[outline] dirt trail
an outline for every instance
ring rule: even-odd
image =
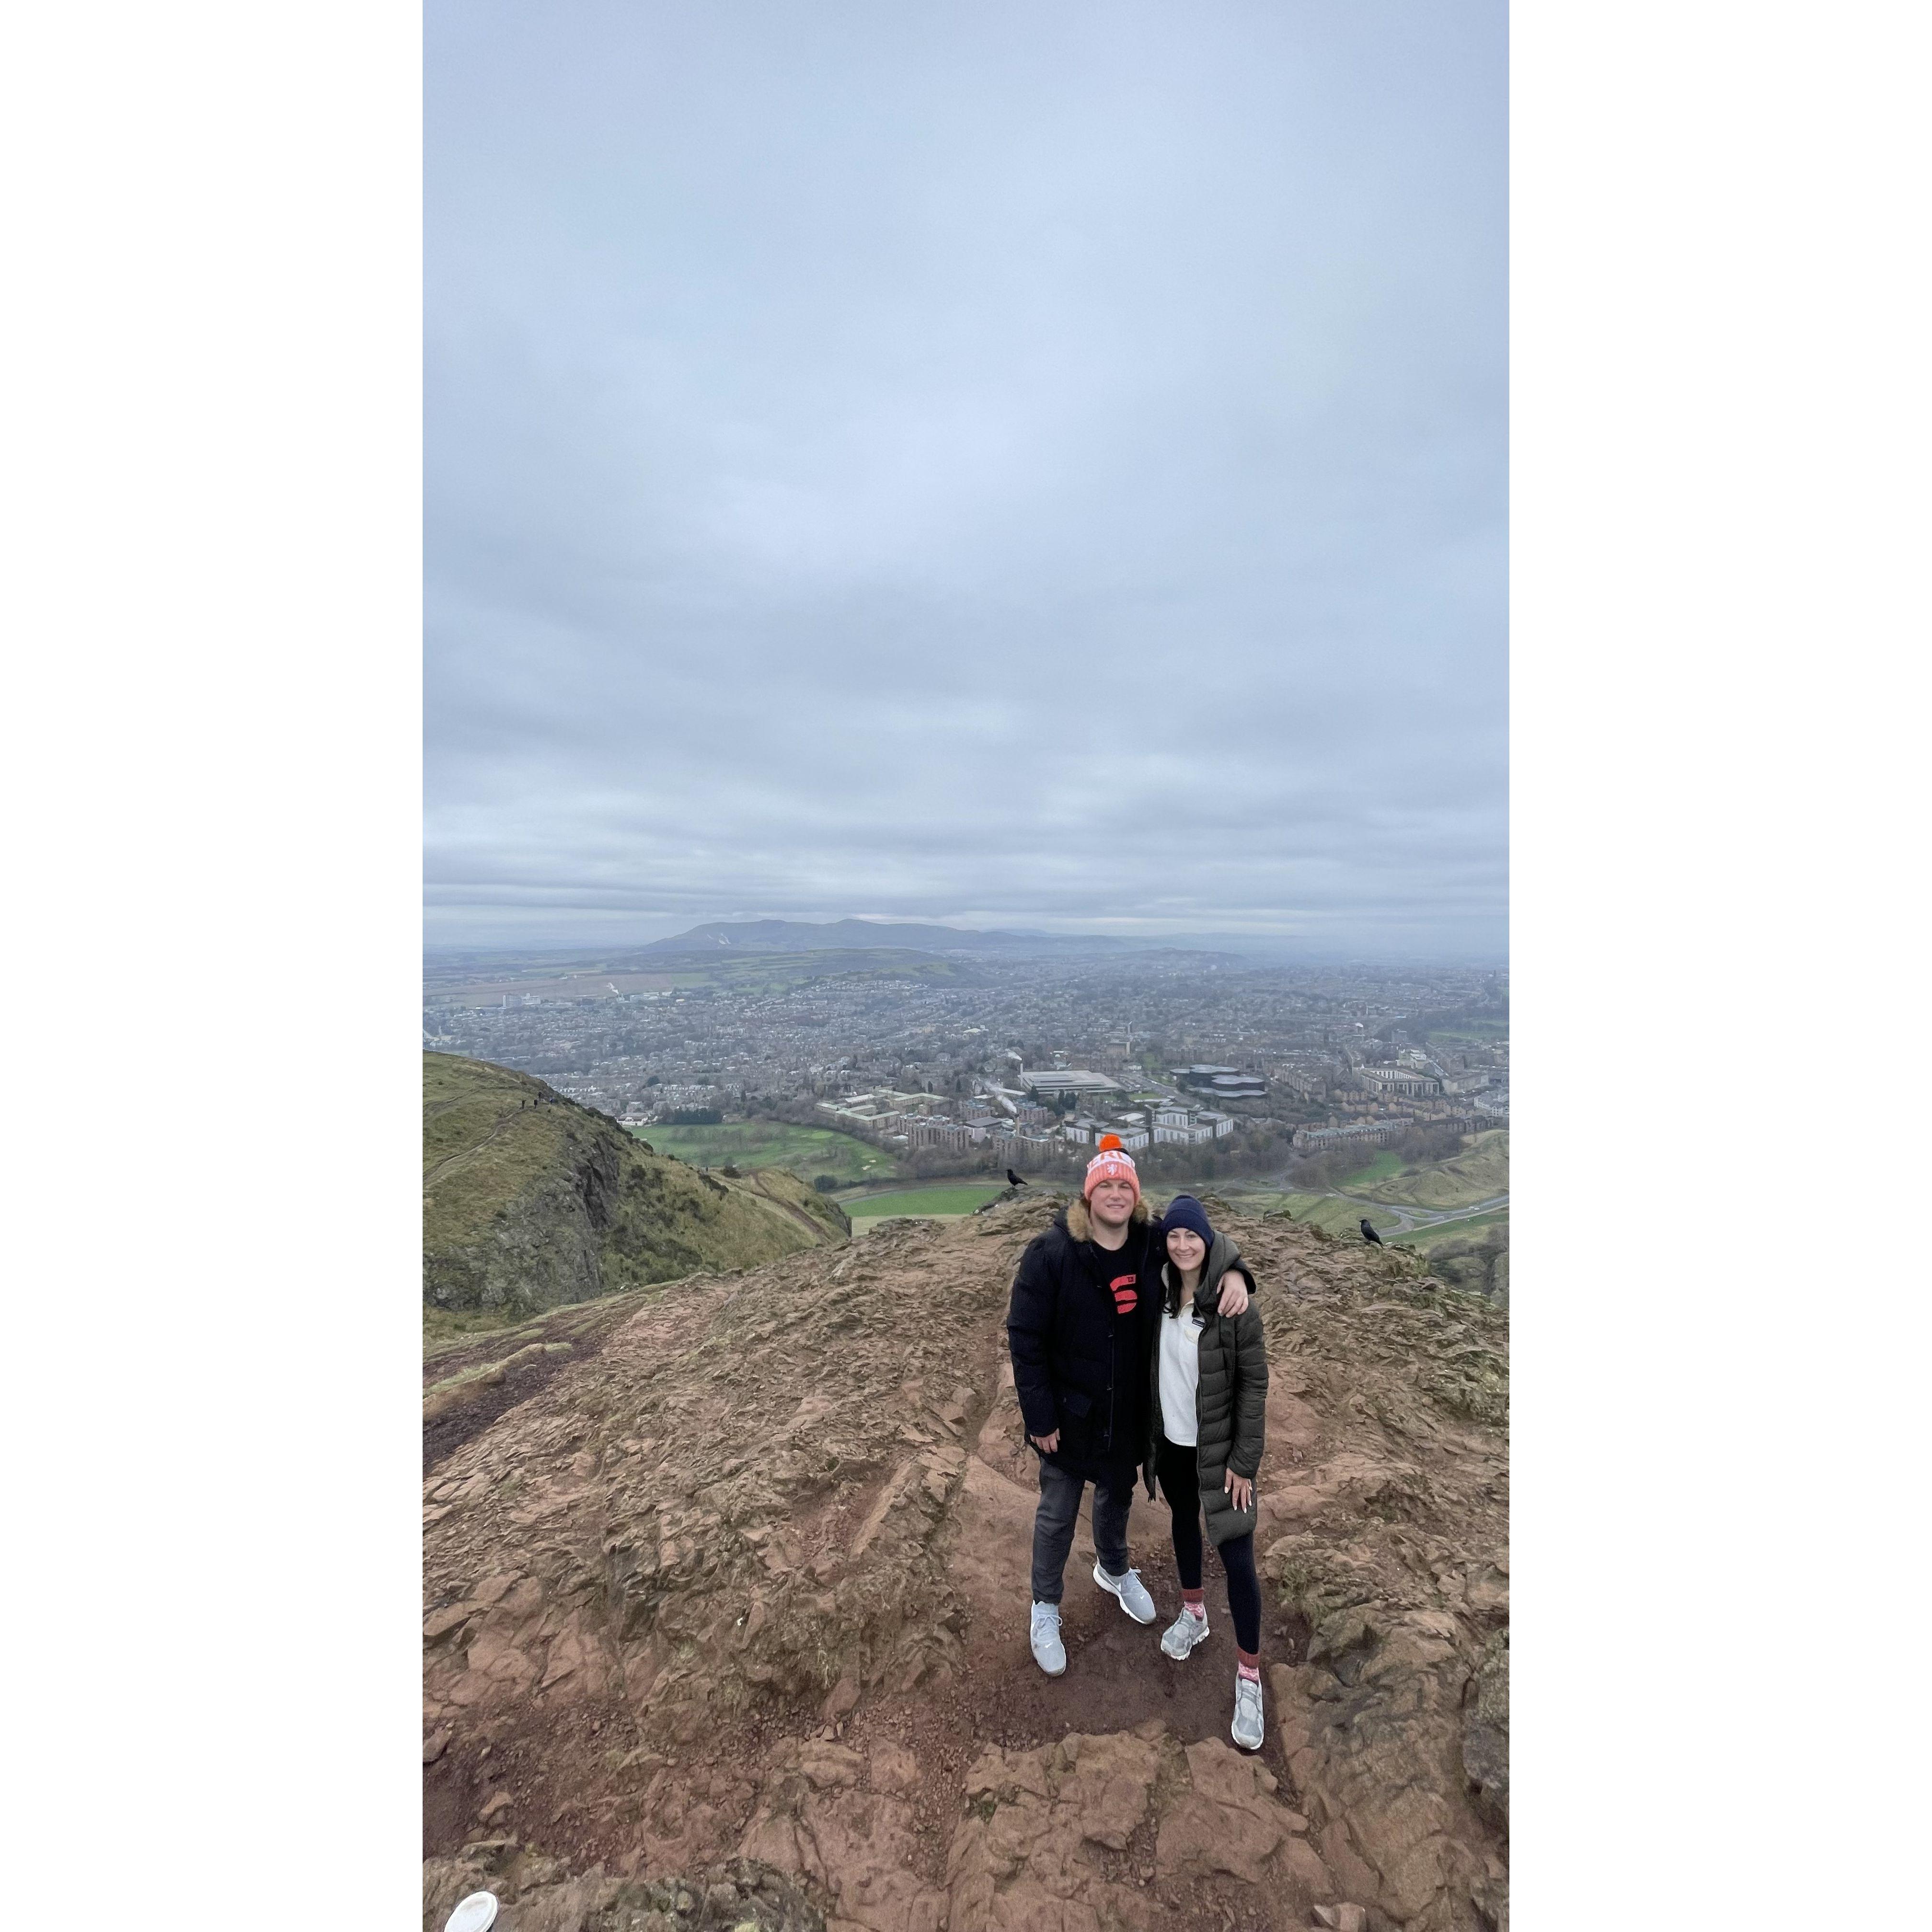
[[[446,1157],[424,1174],[422,1186],[425,1192],[460,1164],[471,1159],[496,1140],[502,1130],[518,1118],[519,1109],[506,1112],[482,1140]],[[438,1112],[451,1111],[446,1108]]]
[[[825,1238],[826,1228],[800,1206],[778,1198],[768,1190],[761,1172],[752,1171],[746,1178],[749,1184],[747,1191],[811,1234],[815,1241]]]
[[[1027,1573],[1036,1478],[1012,1396],[1002,1324],[1013,1266],[1048,1204],[1018,1201],[956,1224],[904,1223],[735,1277],[703,1278],[651,1298],[449,1453],[425,1481],[425,1851],[434,1895],[485,1870],[514,1932],[563,1932],[579,1908],[562,1874],[692,1873],[740,1856],[796,1877],[838,1932],[1307,1927],[1313,1906],[1361,1905],[1368,1924],[1470,1932],[1507,1924],[1505,1342],[1502,1317],[1480,1302],[1432,1291],[1411,1257],[1354,1250],[1297,1223],[1227,1218],[1258,1274],[1274,1376],[1260,1492],[1269,1736],[1254,1760],[1228,1745],[1234,1658],[1220,1571],[1209,1558],[1210,1640],[1181,1665],[1159,1655],[1157,1632],[1178,1606],[1164,1506],[1136,1501],[1130,1544],[1162,1615],[1144,1630],[1092,1584],[1090,1526],[1083,1523],[1067,1572],[1066,1677],[1046,1680],[1027,1652]]]

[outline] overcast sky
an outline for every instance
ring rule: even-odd
[[[1270,932],[1357,951],[1502,957],[1506,909],[1506,9],[1487,0],[1238,4],[593,4],[430,0],[427,10],[426,880],[431,945],[647,939],[713,916],[885,915],[1062,931]]]

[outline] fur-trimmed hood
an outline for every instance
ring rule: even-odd
[[[1086,1201],[1083,1198],[1070,1202],[1058,1220],[1074,1240],[1084,1242],[1091,1238],[1092,1228],[1090,1215]],[[1144,1197],[1137,1198],[1130,1219],[1130,1227],[1146,1226],[1153,1217]]]

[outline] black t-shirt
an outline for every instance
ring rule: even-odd
[[[1108,1250],[1090,1240],[1082,1244],[1088,1267],[1113,1297],[1115,1311],[1113,1336],[1112,1428],[1103,1436],[1096,1430],[1096,1446],[1112,1460],[1137,1461],[1144,1440],[1148,1406],[1149,1354],[1159,1304],[1159,1252],[1145,1225],[1131,1226],[1126,1242],[1119,1250]]]

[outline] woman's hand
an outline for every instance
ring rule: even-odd
[[[1051,1454],[1058,1450],[1060,1438],[1060,1431],[1057,1428],[1048,1435],[1042,1436],[1028,1436],[1028,1440],[1044,1454]]]
[[[1224,1488],[1237,1510],[1246,1513],[1253,1506],[1254,1485],[1252,1480],[1239,1477],[1231,1470],[1226,1472],[1224,1479]]]
[[[1250,1286],[1246,1276],[1238,1270],[1231,1269],[1224,1277],[1216,1310],[1221,1316],[1230,1318],[1238,1317],[1246,1310],[1250,1298]]]

